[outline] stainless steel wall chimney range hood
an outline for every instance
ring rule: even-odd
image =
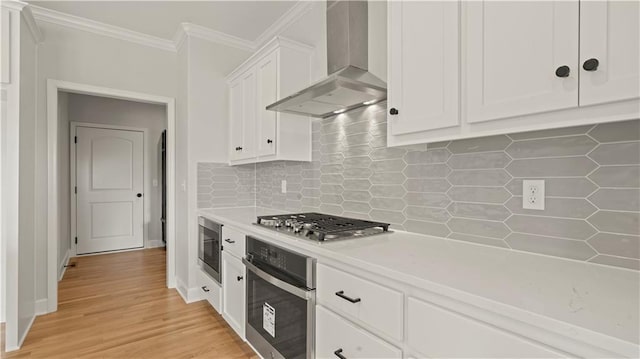
[[[387,95],[386,83],[368,71],[368,7],[366,1],[336,0],[328,0],[327,5],[327,47],[328,77],[302,90],[276,102],[265,108],[269,110],[323,118],[328,117],[357,108],[385,100]]]

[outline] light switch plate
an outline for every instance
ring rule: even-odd
[[[287,193],[287,182],[286,180],[282,180],[281,183],[281,193]]]
[[[523,196],[522,200],[523,209],[544,210],[545,208],[545,180],[523,180]]]

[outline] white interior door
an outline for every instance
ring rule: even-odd
[[[77,225],[77,253],[82,254],[143,247],[143,132],[135,131],[82,127],[77,127],[76,131],[77,141],[76,145]]]

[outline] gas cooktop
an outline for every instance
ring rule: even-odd
[[[323,242],[329,240],[356,238],[370,236],[383,233],[389,231],[389,224],[357,219],[310,212],[311,213],[299,213],[278,215],[258,216],[256,225],[294,236]]]

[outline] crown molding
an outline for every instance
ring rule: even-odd
[[[182,47],[187,37],[193,37],[247,51],[254,52],[271,41],[293,23],[298,20],[312,8],[316,2],[312,0],[300,0],[270,26],[254,41],[248,40],[192,23],[181,23],[172,40],[165,39],[116,26],[26,3],[19,1],[2,1],[2,7],[14,8],[28,14],[32,18],[38,21],[51,23],[118,39],[169,51],[175,52]],[[38,34],[38,42],[43,38],[36,24],[33,20],[29,27]]]
[[[80,17],[49,9],[30,4],[29,5],[36,20],[73,28],[101,35],[123,40],[148,46],[168,51],[176,51],[173,41],[160,38],[142,33]]]
[[[41,31],[36,22],[33,14],[30,8],[31,6],[30,4],[20,1],[2,1],[1,4],[2,8],[5,8],[10,10],[19,11],[24,19],[29,29],[31,35],[36,43],[40,43],[45,39]]]
[[[317,1],[309,0],[300,0],[271,25],[260,35],[256,39],[254,42],[254,48],[256,49],[260,48],[279,35],[289,26],[298,20],[310,10],[311,10]]]
[[[199,25],[191,23],[181,23],[179,28],[174,37],[174,42],[176,42],[176,48],[178,48],[178,43],[184,41],[184,36],[189,36],[212,42],[247,51],[253,52],[256,48],[254,42],[218,31]]]

